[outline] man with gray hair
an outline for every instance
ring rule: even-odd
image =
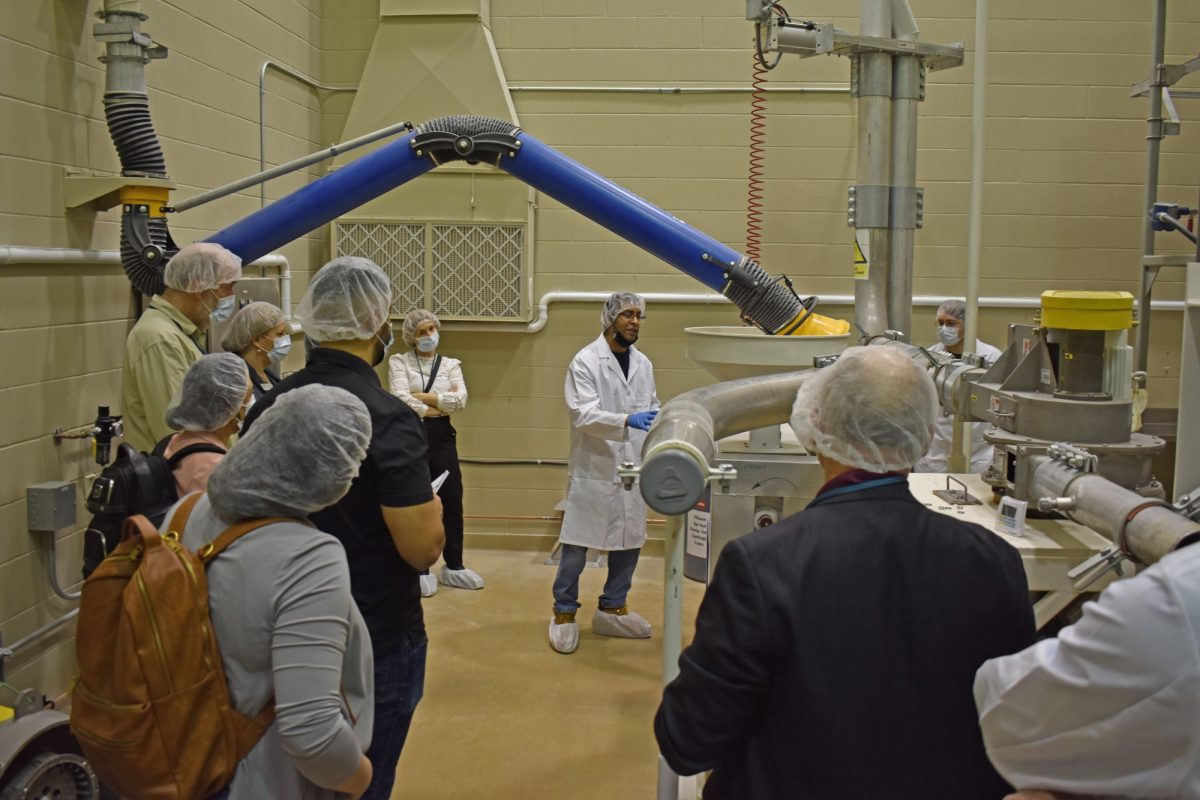
[[[925,369],[894,346],[848,348],[834,365],[811,374],[798,392],[790,422],[800,442],[816,455],[826,481],[806,510],[726,544],[700,608],[693,643],[681,654],[679,676],[666,688],[653,725],[663,757],[678,774],[713,770],[704,792],[706,800],[748,797],[840,798],[1001,799],[1007,787],[987,760],[974,712],[972,684],[976,669],[988,658],[1017,651],[1033,641],[1034,625],[1024,570],[1016,550],[985,529],[930,510],[910,494],[906,475],[929,443],[936,407],[935,388]]]
[[[374,368],[382,362],[392,342],[390,282],[385,272],[368,258],[339,257],[318,270],[295,313],[306,336],[317,342],[305,368],[276,384],[249,412],[243,430],[251,430],[255,420],[281,396],[299,387],[315,384],[344,388],[364,403],[371,417],[372,434],[364,463],[348,493],[334,504],[310,515],[312,523],[341,540],[349,563],[352,594],[367,624],[374,653],[375,694],[373,735],[367,755],[373,767],[372,782],[362,797],[368,800],[389,799],[397,765],[416,706],[423,694],[427,644],[417,576],[438,560],[444,545],[441,502],[431,489],[425,433],[415,412],[384,388]]]
[[[160,440],[172,432],[165,419],[167,407],[189,367],[206,353],[205,336],[211,320],[220,321],[229,318],[235,309],[234,285],[241,277],[241,259],[220,245],[200,242],[182,248],[167,263],[163,274],[165,289],[161,295],[155,295],[127,336],[122,377],[122,402],[125,441],[139,450],[148,451]]]
[[[580,642],[576,617],[580,579],[589,547],[608,552],[608,577],[591,623],[595,634],[628,638],[650,638],[651,626],[643,617],[629,610],[626,602],[641,548],[646,538],[646,509],[638,490],[623,491],[617,472],[621,462],[638,460],[646,434],[660,408],[650,359],[632,346],[638,341],[645,308],[645,301],[635,293],[612,293],[599,315],[603,333],[576,355],[568,368],[564,391],[571,424],[571,441],[566,498],[560,536],[560,562],[553,586],[554,614],[549,627],[549,641],[555,652],[571,654]]]
[[[965,302],[959,299],[947,299],[937,309],[937,342],[928,349],[932,352],[948,353],[959,358],[964,354],[964,338],[966,307]],[[950,451],[952,446],[954,416],[949,413],[939,413],[929,449],[913,468],[917,472],[949,472]],[[987,469],[993,458],[994,448],[984,438],[984,430],[988,427],[988,423],[978,422],[969,425],[972,442],[971,456],[968,471],[974,473],[982,473]],[[993,364],[1002,354],[1000,350],[977,338],[973,351],[975,355],[982,357],[987,365]]]

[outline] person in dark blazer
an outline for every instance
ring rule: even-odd
[[[907,473],[929,445],[937,404],[935,389],[925,370],[893,346],[849,348],[834,365],[815,373],[800,388],[790,421],[801,443],[817,456],[827,481],[805,510],[726,545],[699,610],[693,643],[681,654],[678,677],[667,686],[653,724],[662,755],[676,772],[686,776],[711,769],[704,800],[728,798],[999,800],[1009,788],[987,760],[971,694],[975,672],[987,659],[1019,651],[1033,642],[1035,629],[1025,574],[1017,551],[984,528],[929,510],[907,488]]]

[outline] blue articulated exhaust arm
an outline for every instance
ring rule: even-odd
[[[449,161],[486,162],[518,178],[730,298],[746,317],[768,333],[795,334],[811,317],[816,298],[799,298],[792,290],[767,274],[757,263],[534,138],[509,121],[477,116],[449,116],[428,121],[407,135],[272,204],[210,237],[248,262],[312,230],[342,214]]]

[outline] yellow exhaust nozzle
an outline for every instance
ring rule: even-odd
[[[845,335],[850,331],[850,325],[847,321],[833,318],[818,314],[810,314],[805,318],[806,312],[802,312],[779,331],[777,335],[810,336]]]
[[[149,208],[148,215],[152,217],[164,217],[163,207],[167,205],[169,197],[170,189],[165,187],[136,185],[123,186],[119,191],[119,199],[122,204],[137,205],[145,205]]]

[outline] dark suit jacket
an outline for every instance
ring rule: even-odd
[[[1017,551],[987,530],[926,509],[901,482],[818,499],[804,511],[726,545],[699,611],[693,644],[680,655],[680,675],[667,687],[654,724],[663,757],[681,775],[713,769],[704,798],[812,798],[816,800],[989,800],[1002,797],[1007,787],[986,759],[971,690],[975,673],[986,659],[1019,651],[1034,641],[1034,624],[1024,571]]]

